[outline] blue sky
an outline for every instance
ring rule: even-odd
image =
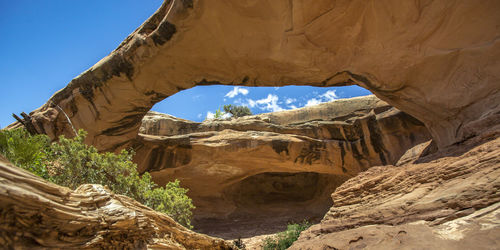
[[[179,117],[195,121],[202,121],[209,115],[214,113],[216,109],[222,109],[223,105],[229,104],[244,105],[248,106],[254,114],[293,109],[308,106],[338,99],[372,94],[368,91],[358,86],[353,86],[329,88],[324,88],[304,86],[264,87],[217,86],[201,86],[182,91],[170,97],[155,105],[151,110],[167,113]]]
[[[12,113],[29,112],[43,105],[53,93],[67,85],[72,79],[107,55],[152,14],[162,4],[161,0],[16,0],[0,0],[0,31],[2,35],[0,42],[0,128],[13,122]],[[207,115],[226,104],[242,104],[249,105],[254,113],[277,111],[335,99],[369,94],[368,91],[356,86],[337,88],[289,87],[274,88],[269,86],[265,88],[224,86],[203,86],[183,91],[154,106],[153,110],[170,114],[183,118],[198,121],[205,119]]]

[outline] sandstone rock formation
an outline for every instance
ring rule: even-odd
[[[183,227],[164,214],[152,210],[125,196],[113,194],[104,186],[86,184],[81,186],[74,191],[48,182],[34,175],[12,165],[0,155],[0,247],[8,249],[37,249],[41,248],[74,249],[90,248],[97,249],[232,249],[233,245],[221,239],[211,237],[193,232]]]
[[[199,85],[218,84],[256,86],[306,85],[319,86],[337,86],[357,84],[368,89],[381,99],[424,122],[438,146],[443,148],[478,134],[478,124],[499,121],[500,101],[500,43],[500,2],[495,0],[460,1],[409,1],[391,0],[368,3],[363,0],[320,0],[316,1],[292,0],[271,1],[267,0],[237,1],[166,0],[158,11],[124,41],[115,51],[69,83],[67,87],[58,92],[43,106],[32,113],[33,122],[39,131],[53,136],[73,133],[61,110],[65,111],[76,128],[85,128],[89,133],[88,141],[102,150],[115,150],[136,137],[143,117],[155,103],[181,90]]]
[[[346,182],[331,195],[334,205],[319,224],[302,233],[298,241],[293,245],[291,249],[354,249],[358,248],[377,249],[497,249],[500,245],[500,160],[500,126],[496,127],[465,143],[436,154],[427,156],[401,166],[387,166],[373,167]]]
[[[396,163],[408,148],[430,139],[427,129],[416,119],[392,107],[372,95],[368,96],[341,100],[300,109],[250,116],[224,121],[213,120],[197,123],[154,112],[149,112],[143,120],[138,140],[133,144],[139,171],[148,171],[156,182],[161,185],[178,178],[182,185],[190,190],[189,194],[197,208],[193,224],[198,231],[225,238],[246,237],[264,233],[272,233],[283,229],[288,221],[306,219],[318,221],[331,205],[330,195],[341,183],[372,166]]]
[[[423,0],[411,1],[389,0],[368,2],[363,0],[318,0],[313,2],[301,0],[258,0],[238,1],[166,0],[157,12],[123,42],[115,51],[69,83],[40,108],[30,113],[34,128],[51,136],[73,133],[65,113],[76,129],[83,128],[89,132],[88,142],[103,150],[114,150],[130,146],[136,147],[141,170],[151,172],[159,182],[176,175],[198,195],[200,210],[207,214],[228,216],[249,206],[249,200],[271,212],[273,207],[265,205],[273,201],[290,202],[318,211],[319,205],[306,200],[330,189],[363,170],[368,170],[346,182],[332,194],[334,205],[321,223],[304,233],[294,249],[337,249],[370,246],[374,248],[441,248],[498,247],[499,157],[500,91],[500,0],[456,1]],[[354,114],[334,114],[333,120],[311,121],[273,116],[236,120],[234,124],[222,121],[211,124],[197,124],[170,118],[159,118],[158,128],[146,125],[138,135],[142,119],[155,103],[184,89],[211,84],[262,86],[304,85],[325,86],[361,85],[390,105],[424,122],[434,142],[405,151],[420,139],[411,140],[412,128],[421,128],[404,114],[389,108]],[[37,224],[2,213],[3,218],[17,218],[11,224],[21,228],[16,235],[2,234],[3,239],[33,238],[41,245],[44,239],[59,242],[79,234],[69,234],[60,237],[43,230],[43,237],[23,232],[52,221],[30,209],[22,200],[37,196],[11,196],[26,193],[14,183],[5,186],[3,181],[0,185],[10,196],[2,195],[2,204],[25,204],[15,208],[42,221]],[[19,177],[28,193],[57,192],[32,201],[36,204],[50,201],[69,206],[67,215],[76,217],[72,197],[94,197],[96,192],[87,186],[88,193],[70,193]],[[167,234],[163,231],[170,224],[120,197],[106,194],[128,204],[154,222],[156,228],[133,231],[140,238],[142,233],[158,229],[158,236],[149,236],[147,242],[163,241],[165,234],[180,244],[187,244],[182,232]],[[93,220],[102,211],[92,207],[90,216],[98,233],[103,225]],[[50,224],[73,233],[73,224],[57,224]],[[304,187],[287,191],[288,184],[294,182]],[[219,205],[223,211],[206,207],[210,203]],[[197,235],[210,244],[219,241]],[[377,164],[399,165],[367,168]],[[192,175],[206,173],[195,181]],[[92,231],[81,231],[91,239]],[[273,190],[268,196],[260,196],[267,190]],[[42,212],[55,213],[61,211],[48,209]],[[265,181],[281,183],[275,187]],[[98,236],[95,241],[109,243]],[[255,155],[250,163],[242,162]],[[403,123],[412,127],[402,129]]]

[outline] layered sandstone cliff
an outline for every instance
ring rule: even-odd
[[[291,249],[354,249],[358,248],[377,249],[497,249],[500,245],[500,164],[500,127],[496,126],[469,140],[446,151],[423,157],[415,157],[408,163],[398,166],[383,166],[371,168],[346,182],[332,193],[333,206],[323,219],[321,223],[302,233],[298,241],[293,245]],[[416,151],[420,152],[428,145],[424,144],[416,147]]]
[[[73,190],[50,183],[11,164],[0,155],[0,247],[7,249],[38,249],[42,248],[67,249],[233,249],[234,245],[223,240],[196,233],[183,227],[164,214],[155,211],[125,196],[114,194],[105,187],[98,185],[85,184]]]
[[[200,231],[228,238],[241,236],[246,237],[258,234],[275,232],[286,226],[287,221],[307,219],[315,221],[322,217],[331,205],[330,194],[343,182],[372,166],[395,164],[408,149],[431,138],[422,123],[373,96],[367,96],[336,101],[294,110],[270,113],[227,120],[209,120],[202,123],[197,123],[154,112],[148,113],[143,120],[140,137],[134,144],[139,171],[148,171],[156,182],[162,185],[171,180],[179,179],[196,205],[194,225]],[[221,227],[228,224],[236,224],[231,227]],[[254,228],[250,228],[246,223],[252,223]]]

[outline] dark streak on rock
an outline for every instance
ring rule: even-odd
[[[117,122],[118,126],[111,127],[101,132],[101,135],[114,136],[118,136],[123,135],[129,132],[129,129],[132,128],[139,126],[142,119],[145,113],[140,113],[138,114],[134,114],[128,115],[124,117],[119,121]]]
[[[160,170],[160,167],[165,168],[165,167],[168,168],[168,166],[166,166],[163,164],[162,163],[162,159],[164,155],[165,150],[164,147],[163,147],[159,146],[161,147],[157,147],[151,150],[151,152],[149,156],[149,160],[147,170],[149,171]]]
[[[339,127],[335,125],[328,125],[330,126],[326,126],[326,127],[330,134],[330,138],[329,139],[339,140],[343,140],[344,139]]]
[[[174,1],[170,0],[168,0],[159,8],[160,9],[156,12],[139,28],[138,33],[143,35],[147,35],[151,34],[154,30],[156,30],[158,26],[165,17],[166,13],[167,13],[170,6],[169,6]],[[118,48],[119,48],[125,44],[127,43],[123,42]],[[128,38],[126,39],[130,39],[132,38]]]
[[[324,150],[325,146],[325,145],[321,143],[315,142],[311,142],[308,147],[302,147],[301,151],[297,157],[294,161],[295,163],[299,162],[303,164],[306,163],[310,165],[315,161],[319,160],[321,155],[321,151],[322,147]]]
[[[353,154],[354,158],[355,159],[359,162],[360,160],[365,158],[359,151],[356,145],[352,143],[349,143]]]
[[[279,140],[272,140],[272,147],[274,151],[278,154],[279,154],[284,151],[285,151],[287,156],[288,154],[289,156],[288,143],[287,141]]]
[[[369,155],[369,152],[368,147],[366,143],[366,141],[363,137],[361,140],[360,138],[360,142],[363,154],[367,156]]]
[[[151,37],[156,46],[161,45],[162,45],[169,41],[176,32],[176,26],[172,24],[167,21],[160,23],[155,33],[152,34]]]
[[[343,141],[339,141],[339,147],[341,151],[341,159],[342,165],[341,163],[342,169],[346,169],[344,167],[345,161],[344,159],[346,154],[344,146],[344,142]]]
[[[249,78],[250,77],[246,76],[242,79],[242,84],[246,84],[248,82]]]
[[[161,146],[155,148],[151,150],[149,157],[148,168],[147,166],[148,171],[158,171],[167,168],[174,168],[180,166],[186,165],[190,163],[192,158],[191,153],[191,146],[178,145],[172,148]]]
[[[112,152],[116,151],[116,150],[121,148],[128,143],[132,142],[130,141],[125,141],[121,142],[114,144],[112,148],[110,148],[102,150],[104,152]],[[136,150],[143,146],[141,145],[136,148],[133,147],[134,150]]]
[[[97,88],[101,88],[107,81],[113,77],[118,77],[124,74],[131,82],[134,72],[134,68],[132,63],[126,60],[120,54],[115,54],[104,64],[94,72],[92,68],[86,72],[85,72],[83,76],[73,79],[68,86],[77,86],[80,94],[91,104],[96,114],[96,119],[100,119],[100,114],[97,108],[94,103],[95,92]],[[64,92],[71,91],[71,87],[61,90],[61,94],[55,95],[53,102],[56,103],[62,101],[58,99],[59,95],[60,97],[66,96]]]
[[[201,81],[197,82],[195,82],[195,84],[200,86],[213,85],[225,85],[225,84],[218,81],[209,81],[204,78]]]
[[[153,90],[143,93],[147,96],[152,96],[150,101],[153,105],[154,104],[168,97],[169,96],[155,91]]]
[[[370,117],[367,122],[368,127],[370,132],[370,138],[374,151],[379,154],[379,158],[380,158],[382,164],[384,165],[388,164],[387,157],[386,159],[385,153],[389,154],[385,148],[382,141],[381,132],[377,124],[375,117]]]
[[[194,7],[193,0],[182,0],[183,7],[186,9],[188,8],[192,9]]]

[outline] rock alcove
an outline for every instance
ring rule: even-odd
[[[189,194],[197,208],[194,212],[193,224],[196,231],[228,239],[273,233],[285,229],[288,222],[307,220],[317,223],[332,205],[330,194],[345,181],[372,166],[395,164],[407,149],[430,139],[428,131],[420,121],[390,106],[373,95],[338,100],[314,106],[285,111],[260,114],[238,118],[193,122],[157,112],[150,112],[143,118],[138,137],[130,143],[136,154],[135,160],[141,172],[148,171],[157,183],[163,185],[168,181],[179,179],[184,187],[189,189]]]

